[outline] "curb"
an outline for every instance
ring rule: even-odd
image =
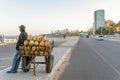
[[[61,58],[58,62],[59,63],[56,63],[51,73],[49,75],[48,74],[44,80],[52,80],[57,72],[59,68],[65,60],[65,59],[69,53],[70,53],[72,49],[70,47],[66,52]]]

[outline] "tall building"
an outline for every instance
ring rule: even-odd
[[[94,13],[94,30],[92,31],[95,31],[100,27],[104,27],[105,25],[105,21],[104,23],[105,18],[103,17],[105,17],[104,12],[104,10],[96,10]],[[96,32],[94,32],[94,33],[95,33]]]

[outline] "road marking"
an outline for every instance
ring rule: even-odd
[[[6,68],[0,71],[0,73],[1,73],[11,68],[12,67],[7,67],[9,68]]]
[[[0,60],[3,60],[12,59],[12,57],[7,57],[3,58],[0,58]]]
[[[111,63],[100,54],[97,50],[93,49],[100,58],[108,65],[120,76],[120,73]]]
[[[120,76],[120,71],[119,71],[106,59],[100,54],[101,53],[97,51],[94,46],[87,42],[88,44],[92,46],[91,48],[90,46],[91,49],[95,51],[98,56],[108,65]]]
[[[5,66],[0,66],[0,68],[3,68],[7,66]]]

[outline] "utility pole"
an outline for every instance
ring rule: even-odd
[[[109,37],[110,35],[110,26],[108,27],[109,31]]]
[[[101,26],[101,36],[103,34],[103,30]]]

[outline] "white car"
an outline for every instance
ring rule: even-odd
[[[103,35],[99,35],[97,39],[97,40],[102,41],[104,40],[104,36]]]

